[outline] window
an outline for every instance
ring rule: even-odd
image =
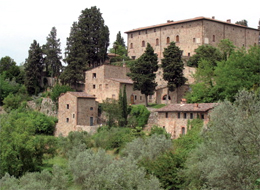
[[[93,85],[93,89],[97,88],[96,87],[96,85]]]
[[[165,129],[165,126],[163,126],[163,129]]]
[[[166,43],[169,44],[170,42],[170,37],[167,37]]]
[[[187,117],[187,114],[185,112],[184,114],[184,119],[188,118]]]
[[[142,96],[140,96],[140,100],[142,100]]]
[[[145,41],[142,41],[142,47],[145,47]]]
[[[154,32],[156,32],[156,28],[154,28]]]
[[[181,113],[179,111],[178,114],[178,118],[180,118]]]
[[[188,53],[188,57],[190,57],[190,53]]]
[[[105,84],[105,88],[108,89],[108,84]]]
[[[182,127],[182,133],[184,136],[185,132],[185,127]]]
[[[190,119],[193,119],[193,113],[190,113]]]
[[[68,123],[69,122],[69,118],[66,118],[66,122]]]
[[[92,79],[93,77],[95,80],[96,76],[96,73],[93,73],[92,75]]]
[[[177,35],[176,37],[176,41],[178,44],[179,40],[179,35]]]
[[[67,104],[67,109],[69,109],[69,104]]]
[[[130,49],[133,49],[133,43],[130,44]]]
[[[168,112],[166,112],[165,115],[166,118],[168,118]]]
[[[204,114],[201,114],[201,119],[204,119]]]
[[[133,38],[133,34],[130,34],[131,38]]]
[[[145,34],[147,34],[147,30],[145,30]]]
[[[73,114],[73,118],[75,118],[75,114]]]
[[[93,110],[93,107],[90,107],[90,110]]]
[[[139,31],[139,36],[141,33],[141,31]]]
[[[131,56],[132,59],[135,60],[136,56]]]
[[[134,94],[134,99],[137,100],[137,96],[135,95]]]
[[[167,100],[167,95],[168,94],[164,95],[162,99],[165,100]],[[171,98],[172,97],[168,96],[168,100],[171,100]]]
[[[90,126],[93,126],[94,124],[94,118],[92,117],[90,117]]]
[[[215,42],[215,35],[213,35],[213,37],[212,41]]]
[[[112,94],[112,99],[115,99],[115,94]]]
[[[156,42],[156,46],[159,46],[159,39],[157,37]]]
[[[193,43],[197,42],[196,41],[196,38],[193,38]]]

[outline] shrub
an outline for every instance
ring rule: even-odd
[[[57,84],[53,87],[51,95],[51,99],[55,102],[57,102],[59,97],[61,93],[66,93],[68,91],[72,91],[74,90],[70,87],[66,85],[63,85]]]
[[[144,127],[147,123],[150,113],[147,108],[143,105],[135,105],[137,106],[132,106],[132,108],[130,114],[129,122],[128,122],[130,127]]]

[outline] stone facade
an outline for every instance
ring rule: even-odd
[[[201,45],[207,44],[215,46],[223,39],[229,39],[233,42],[235,46],[240,47],[244,47],[247,49],[254,45],[258,44],[259,33],[258,29],[251,28],[235,24],[232,24],[230,20],[227,20],[227,22],[217,20],[213,18],[198,17],[196,18],[179,21],[167,21],[167,23],[134,29],[126,32],[128,36],[127,38],[128,52],[128,56],[134,59],[139,58],[144,52],[146,48],[146,44],[150,43],[154,50],[158,55],[159,61],[163,58],[163,54],[164,48],[166,48],[171,41],[174,41],[179,48],[183,51],[183,55],[188,57],[193,55],[195,50]]]
[[[171,134],[171,138],[174,139],[178,138],[181,134],[186,134],[188,121],[196,118],[200,118],[203,119],[205,125],[208,123],[209,119],[209,114],[212,109],[218,104],[214,103],[201,103],[191,104],[182,103],[178,104],[171,104],[162,108],[156,110],[154,111],[158,112],[157,125],[163,128],[170,134]]]
[[[89,95],[83,92],[68,92],[64,94],[63,94],[59,97],[58,120],[58,122],[56,126],[55,136],[57,136],[61,135],[66,136],[68,135],[70,131],[78,131],[87,130],[87,132],[92,132],[90,131],[95,130],[91,128],[96,128],[98,115],[98,105],[96,101],[95,102],[95,97],[91,95]],[[84,127],[81,126],[86,126]]]
[[[123,90],[124,85],[126,85],[126,89],[127,99],[128,103],[135,104],[145,103],[145,96],[139,91],[134,91],[133,88],[133,82],[128,76],[127,78],[127,73],[130,72],[130,69],[126,67],[122,67],[110,65],[102,65],[100,66],[92,69],[85,72],[85,92],[92,95],[96,97],[98,102],[101,103],[108,98],[119,99],[119,93],[121,88],[122,92]]]

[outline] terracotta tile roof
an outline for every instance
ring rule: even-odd
[[[133,84],[133,81],[130,79],[121,79],[113,78],[109,78],[109,80],[112,80],[120,83],[127,84]]]
[[[154,111],[161,112],[193,112],[205,112],[215,107],[219,103],[195,103],[193,104],[171,104],[156,110]]]
[[[138,28],[131,30],[125,32],[125,33],[129,33],[142,30],[156,28],[165,26],[178,24],[183,23],[195,21],[202,20],[208,20],[210,21],[222,23],[231,25],[245,28],[256,30],[259,30],[257,29],[248,27],[241,25],[231,23],[224,21],[222,21],[210,18],[204,17],[195,17],[195,18],[183,20],[177,21],[172,21],[165,23],[155,25],[144,27]]]
[[[66,92],[74,96],[81,98],[97,98],[95,96],[88,94],[84,92],[73,92],[69,91],[71,92]]]

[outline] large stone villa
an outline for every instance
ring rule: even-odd
[[[259,34],[259,30],[257,29],[231,23],[231,20],[221,21],[214,18],[197,17],[196,18],[179,21],[169,20],[165,23],[126,31],[127,36],[128,56],[133,59],[137,59],[144,53],[147,43],[150,43],[158,57],[159,65],[163,56],[163,51],[173,40],[182,51],[185,60],[194,54],[194,50],[201,45],[209,44],[215,46],[223,39],[229,39],[238,47],[244,47],[248,49],[252,46],[258,44]],[[69,92],[59,97],[59,108],[58,115],[59,123],[57,124],[56,135],[62,134],[66,136],[71,131],[77,131],[82,130],[91,131],[93,126],[97,125],[97,102],[101,102],[107,98],[111,98],[118,99],[120,90],[126,84],[127,98],[128,104],[137,104],[144,103],[145,99],[143,95],[138,91],[133,91],[133,81],[126,75],[130,70],[126,67],[119,67],[105,64],[86,71],[84,92],[76,93]],[[184,76],[188,79],[185,85],[170,93],[169,105],[157,110],[158,114],[158,126],[165,128],[168,133],[170,133],[172,138],[178,138],[181,134],[185,134],[187,130],[187,119],[191,119],[199,117],[203,119],[205,124],[209,121],[208,114],[216,104],[187,104],[184,102],[180,103],[183,97],[193,82],[192,74],[195,73],[195,69],[185,65]],[[156,74],[156,81],[158,84],[154,95],[148,97],[148,101],[159,104],[166,103],[166,97],[167,91],[166,83],[162,78],[162,70],[158,70]]]

